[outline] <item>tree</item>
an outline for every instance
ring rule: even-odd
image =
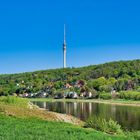
[[[101,77],[92,81],[92,86],[95,90],[100,91],[100,86],[106,85],[107,83],[107,79],[106,81],[105,77]]]

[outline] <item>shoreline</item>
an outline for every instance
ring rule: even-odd
[[[69,115],[58,113],[52,112],[45,109],[43,109],[35,105],[30,101],[28,99],[25,103],[20,97],[17,101],[17,97],[11,97],[11,102],[9,102],[2,100],[0,103],[0,113],[1,121],[5,119],[4,125],[6,126],[4,132],[6,131],[10,124],[8,123],[13,124],[17,123],[17,125],[19,129],[16,129],[16,131],[14,135],[19,133],[22,130],[28,134],[32,133],[33,137],[36,133],[42,135],[42,131],[43,133],[42,139],[46,133],[46,138],[49,138],[47,137],[47,133],[51,133],[52,137],[52,138],[56,139],[58,137],[58,138],[62,138],[61,134],[63,135],[67,135],[63,138],[64,140],[66,136],[71,134],[71,138],[73,138],[73,135],[77,137],[78,139],[81,135],[82,140],[84,135],[86,140],[89,135],[91,138],[95,137],[95,140],[98,133],[98,138],[96,139],[104,138],[106,136],[108,140],[111,136],[113,140],[115,137],[119,139],[119,137],[123,139],[126,139],[124,134],[108,133],[103,132],[105,131],[100,131],[93,128],[85,128],[83,127],[85,123],[85,122],[73,116],[68,114]],[[14,128],[14,125],[10,125],[11,126],[13,126],[9,131],[9,137],[13,132],[11,131],[15,129]],[[30,130],[31,126],[33,126],[33,128],[39,128],[41,129],[36,129]],[[58,136],[56,137],[54,136],[55,132]],[[132,134],[128,134],[132,137],[134,135]],[[15,98],[14,102],[13,102],[12,98]],[[20,103],[23,102],[24,104],[24,106]],[[54,130],[55,131],[50,131],[50,129]],[[23,127],[24,124],[29,124],[24,126]],[[61,133],[64,132],[64,134]],[[92,133],[93,136],[91,136]]]
[[[107,100],[93,99],[59,99],[45,98],[31,98],[28,100],[33,101],[40,101],[44,102],[42,101],[47,102],[87,102],[91,103],[89,102],[94,103],[108,104],[112,105],[125,106],[129,106],[140,107],[140,101],[127,100],[123,100],[119,99],[120,100],[116,99],[118,100]]]
[[[41,108],[35,105],[30,102],[31,108],[31,109],[36,108],[36,109],[44,112],[45,113],[49,113],[56,119],[52,120],[58,122],[63,122],[72,124],[78,126],[83,126],[85,122],[71,115],[59,113],[51,111],[49,111],[43,108]]]

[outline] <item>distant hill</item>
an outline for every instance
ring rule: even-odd
[[[71,90],[76,91],[80,93],[84,90],[88,90],[92,91],[101,92],[105,91],[106,92],[110,92],[110,90],[114,89],[118,91],[124,90],[135,89],[139,89],[140,83],[140,60],[133,60],[131,61],[123,61],[113,62],[97,65],[93,65],[85,67],[75,68],[58,69],[54,69],[39,71],[31,72],[16,74],[10,74],[0,75],[0,95],[10,94],[17,93],[15,94],[20,94],[32,92],[33,93],[42,91],[46,92],[50,95],[54,94],[58,91],[62,91]]]

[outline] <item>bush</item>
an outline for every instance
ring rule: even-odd
[[[140,100],[140,94],[138,94],[136,98],[136,100]]]
[[[124,92],[120,92],[119,96],[121,99],[134,100],[140,100],[140,92],[134,91],[122,91]]]
[[[116,122],[111,119],[108,120],[108,121],[105,119],[101,119],[103,118],[97,117],[95,116],[94,118],[90,119],[87,120],[85,124],[85,127],[89,128],[93,128],[100,131],[105,132],[109,134],[123,134],[123,130],[122,130],[120,125]]]
[[[133,132],[126,132],[125,135],[126,135],[130,138],[134,139],[135,140],[140,140],[140,131],[135,131]]]
[[[101,93],[100,96],[101,100],[102,99],[108,100],[111,99],[111,94],[107,93]]]

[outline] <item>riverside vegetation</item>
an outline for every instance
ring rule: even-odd
[[[140,60],[134,60],[132,61],[124,61],[114,62],[91,66],[78,68],[73,68],[59,69],[39,71],[34,72],[30,72],[18,74],[12,74],[0,75],[0,95],[11,95],[15,94],[19,96],[21,96],[27,93],[31,93],[35,95],[37,95],[32,97],[39,97],[39,93],[44,92],[46,93],[44,97],[54,97],[57,95],[62,98],[64,94],[68,92],[76,92],[79,96],[80,97],[83,93],[84,97],[88,97],[89,92],[93,95],[90,97],[95,98],[109,99],[111,98],[115,99],[118,98],[125,99],[140,100]],[[116,90],[115,91],[112,95],[110,94],[112,90]]]
[[[30,95],[34,95],[31,97],[41,97],[39,93],[46,93],[44,97],[51,97],[47,100],[51,100],[50,98],[60,97],[64,97],[65,93],[71,92],[79,94],[77,96],[84,99],[87,98],[90,92],[92,94],[91,98],[100,99],[104,99],[104,102],[109,99],[113,99],[113,102],[126,102],[126,104],[131,101],[127,100],[134,100],[133,103],[139,104],[140,96],[140,60],[134,60],[132,61],[127,61],[113,62],[104,64],[85,67],[77,68],[73,68],[59,69],[30,72],[18,74],[8,74],[0,75],[0,97],[0,118],[0,140],[23,139],[33,140],[36,139],[56,139],[60,140],[64,139],[77,140],[91,140],[89,139],[106,140],[114,139],[121,140],[136,140],[140,139],[140,132],[128,132],[122,129],[120,125],[112,120],[106,120],[103,118],[94,117],[94,118],[88,120],[85,123],[73,117],[68,115],[64,115],[40,109],[30,103],[28,99],[18,98],[20,97],[8,96],[10,95],[14,95],[22,97],[27,94]]]
[[[2,140],[21,139],[19,140],[26,139],[31,140],[40,139],[63,140],[61,139],[70,140],[93,140],[91,139],[100,140],[132,140],[136,140],[140,139],[140,133],[138,132],[125,132],[121,129],[120,125],[115,122],[111,120],[108,121],[103,119],[97,118],[95,116],[94,120],[87,121],[84,126],[94,128],[94,129],[85,128],[80,125],[82,124],[75,125],[63,122],[59,120],[57,120],[55,115],[50,112],[42,110],[36,107],[29,103],[28,99],[24,99],[17,97],[13,97],[10,96],[6,97],[0,97],[0,139]]]

